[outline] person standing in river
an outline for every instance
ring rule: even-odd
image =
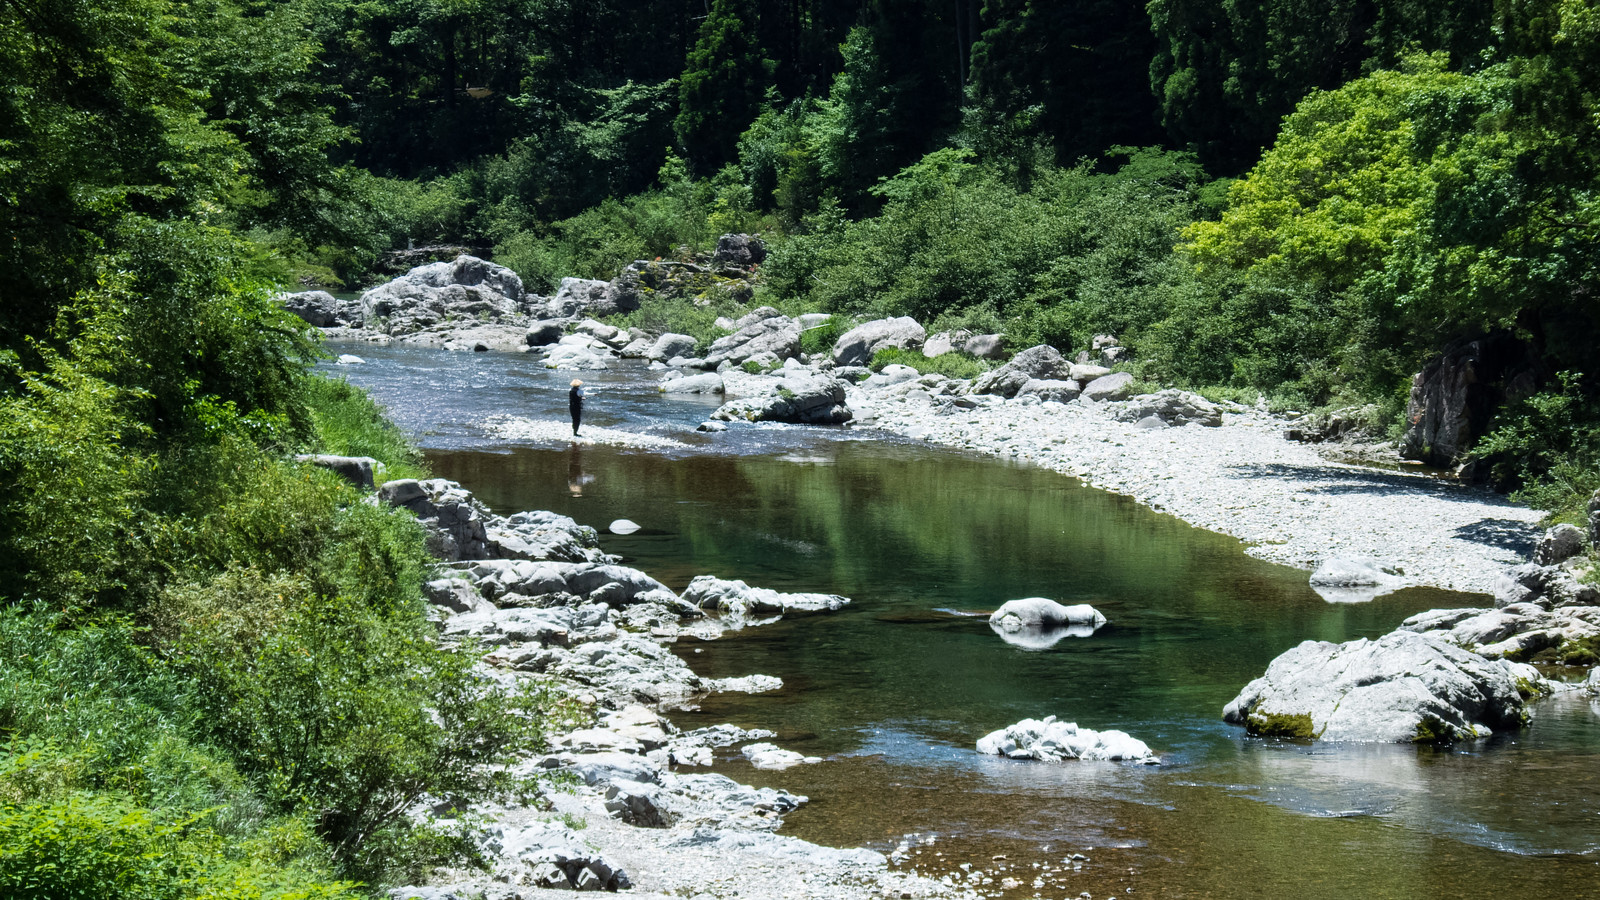
[[[583,403],[585,397],[582,380],[574,379],[571,383],[571,388],[569,392],[569,405],[572,422],[572,428],[574,437],[578,436],[583,409]]]

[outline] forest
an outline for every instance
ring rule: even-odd
[[[402,812],[423,796],[507,796],[525,788],[482,765],[540,744],[543,722],[569,712],[547,696],[486,690],[463,660],[431,645],[417,589],[427,564],[416,523],[366,504],[334,477],[293,463],[299,451],[371,454],[397,478],[426,466],[360,391],[315,376],[316,338],[272,299],[295,286],[358,290],[431,253],[473,252],[511,267],[539,293],[568,276],[609,278],[631,261],[703,252],[724,232],[760,233],[770,247],[753,303],[853,317],[911,315],[933,328],[1003,332],[1012,351],[1041,342],[1077,351],[1099,332],[1118,335],[1140,380],[1298,411],[1355,408],[1371,428],[1397,436],[1413,374],[1460,342],[1492,338],[1521,354],[1474,456],[1496,487],[1570,520],[1600,483],[1600,11],[1593,0],[1149,0],[29,0],[0,0],[0,677],[0,893],[17,897],[339,897],[368,895],[466,851],[460,836],[415,826]]]

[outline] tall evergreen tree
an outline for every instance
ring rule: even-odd
[[[763,55],[755,34],[756,14],[754,0],[715,0],[701,25],[693,49],[689,52],[680,85],[680,109],[674,127],[695,174],[708,175],[736,158],[738,137],[759,115],[763,98],[772,80],[774,64]]]

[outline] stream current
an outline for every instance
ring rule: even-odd
[[[1425,608],[1488,605],[1485,596],[1412,588],[1363,604],[1328,604],[1308,587],[1306,572],[1246,557],[1240,544],[1044,469],[940,449],[875,431],[766,425],[696,433],[716,400],[658,394],[655,373],[632,361],[581,376],[588,392],[584,427],[650,436],[655,450],[561,440],[506,440],[490,425],[507,417],[566,428],[566,386],[575,373],[544,370],[533,357],[361,345],[331,348],[363,356],[365,364],[327,368],[370,390],[424,449],[436,474],[461,482],[498,513],[549,508],[602,531],[601,547],[678,590],[702,573],[784,591],[834,592],[853,599],[843,611],[735,631],[713,642],[685,638],[673,647],[702,676],[775,674],[785,687],[760,695],[718,694],[671,718],[684,729],[725,722],[777,731],[777,745],[825,760],[779,772],[754,770],[730,747],[716,768],[740,781],[807,794],[811,803],[788,815],[782,832],[823,844],[906,851],[902,866],[968,881],[1010,896],[1309,897],[1600,897],[1600,703],[1569,694],[1537,704],[1533,727],[1457,748],[1292,743],[1252,739],[1220,720],[1222,706],[1278,654],[1301,641],[1377,637]],[[1018,762],[976,754],[976,738],[1017,721],[1050,715],[1094,729],[1120,728],[1152,746],[1163,765]],[[986,613],[1007,600],[1031,595],[1096,606],[1110,622],[1096,632],[1035,651],[1006,644],[987,624]],[[618,517],[643,526],[628,537],[605,533]]]

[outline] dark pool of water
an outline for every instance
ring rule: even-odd
[[[676,648],[704,676],[768,673],[785,679],[781,692],[715,696],[676,718],[685,728],[725,721],[777,731],[780,746],[827,758],[822,764],[766,773],[726,757],[718,768],[744,781],[806,793],[813,802],[788,817],[785,832],[825,843],[891,849],[912,833],[922,836],[909,865],[942,875],[964,862],[1020,878],[1016,896],[1124,895],[1191,896],[1486,896],[1509,889],[1524,897],[1600,895],[1600,705],[1571,697],[1540,703],[1533,728],[1463,748],[1309,745],[1252,740],[1220,720],[1221,706],[1276,655],[1301,640],[1377,636],[1422,608],[1483,602],[1484,598],[1414,588],[1364,605],[1328,605],[1307,587],[1304,572],[1247,558],[1237,543],[1043,470],[834,429],[738,428],[712,437],[691,432],[708,405],[655,396],[641,367],[587,375],[597,424],[676,436],[689,446],[672,454],[630,452],[601,446],[490,446],[479,424],[493,414],[562,417],[565,378],[506,355],[358,349],[370,362],[344,371],[373,390],[422,441],[439,475],[461,481],[497,510],[553,509],[598,527],[623,516],[645,526],[637,535],[603,537],[605,548],[678,589],[702,573],[773,588],[843,593],[854,602],[838,614],[794,619]],[[978,757],[972,745],[980,735],[1021,719],[1053,714],[1096,729],[1121,728],[1160,752],[1163,766],[1028,763]],[[1005,644],[977,613],[1024,595],[1091,603],[1111,621],[1093,635],[1032,652]],[[1074,852],[1090,857],[1079,869],[1032,879]]]

